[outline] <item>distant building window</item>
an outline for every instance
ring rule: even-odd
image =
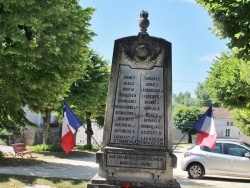
[[[230,129],[226,129],[225,133],[225,137],[230,137]]]
[[[233,122],[227,122],[227,126],[233,126]]]

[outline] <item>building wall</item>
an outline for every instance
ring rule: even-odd
[[[217,136],[220,138],[226,138],[239,139],[240,134],[240,130],[236,127],[230,119],[214,119],[215,123],[216,133],[217,131]]]
[[[29,121],[37,125],[37,127],[26,126],[23,132],[23,137],[18,140],[17,139],[13,139],[9,142],[23,142],[27,145],[31,145],[42,144],[43,142],[43,135],[44,123],[42,115],[39,113],[32,112],[28,107],[29,106],[26,106],[22,109],[26,112],[26,116]],[[59,127],[50,127],[50,141],[51,143],[60,142],[60,135],[61,135]],[[51,118],[50,122],[51,124],[57,122],[58,118],[59,117],[54,116],[54,112],[51,112]]]
[[[44,124],[43,118],[41,114],[39,113],[32,112],[28,107],[29,106],[25,106],[23,109],[26,113],[26,117],[29,121],[38,125],[39,126],[43,126]],[[51,115],[50,123],[53,123],[57,121],[58,119],[58,117],[56,116],[54,116],[54,112],[52,110]]]

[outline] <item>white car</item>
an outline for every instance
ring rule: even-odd
[[[197,179],[201,178],[205,175],[218,175],[239,177],[250,178],[250,147],[240,141],[227,139],[217,139],[215,149],[213,150],[205,146],[194,145],[187,150],[184,154],[184,158],[181,162],[181,169],[188,172],[189,177],[192,179]]]

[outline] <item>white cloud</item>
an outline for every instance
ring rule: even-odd
[[[201,62],[213,62],[214,59],[219,56],[219,53],[215,53],[213,54],[209,54],[201,56],[199,55],[196,56],[196,59]]]

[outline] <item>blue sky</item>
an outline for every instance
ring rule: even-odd
[[[194,97],[194,92],[198,82],[204,82],[208,74],[208,72],[212,64],[212,59],[221,52],[227,51],[226,40],[221,40],[208,30],[213,27],[213,25],[210,17],[204,8],[198,5],[192,0],[79,0],[80,4],[83,8],[90,7],[95,7],[96,9],[92,17],[90,28],[98,35],[92,39],[91,47],[107,60],[111,63],[112,59],[114,42],[116,39],[131,36],[138,35],[139,31],[138,21],[140,17],[140,12],[143,10],[148,12],[150,24],[147,31],[150,36],[159,37],[164,39],[172,43],[172,49],[173,93],[177,94],[180,92],[190,92]]]

